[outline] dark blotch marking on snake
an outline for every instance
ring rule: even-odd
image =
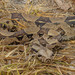
[[[75,16],[70,16],[66,18],[65,22],[69,25],[71,26],[69,27],[75,27]]]
[[[22,13],[11,13],[11,19],[19,19],[16,21],[20,21],[22,19],[26,22],[28,21],[20,14]],[[12,20],[13,24],[16,25],[17,25],[17,22],[14,20]]]
[[[50,19],[48,18],[50,17],[42,17],[38,18],[35,22],[36,25],[41,27],[47,23],[52,23]]]

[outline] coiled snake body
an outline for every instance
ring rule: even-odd
[[[54,49],[55,51],[56,47],[58,49],[63,48],[62,43],[63,41],[70,40],[74,40],[75,38],[75,16],[61,17],[56,18],[54,17],[55,18],[45,17],[40,17],[29,15],[28,15],[21,13],[11,13],[10,15],[6,17],[6,19],[5,18],[1,18],[0,21],[0,45],[4,45],[19,44],[31,44],[31,48],[39,54],[43,56],[47,59],[51,57],[53,53],[52,49],[53,50]],[[15,26],[21,25],[22,27],[22,29],[16,30],[15,27],[11,26],[10,28],[9,26],[11,25],[17,25]],[[9,20],[5,20],[8,18],[9,18]],[[4,30],[3,28],[2,26],[4,26]],[[15,31],[11,31],[13,30],[15,29]],[[10,25],[8,26],[6,25]],[[25,26],[22,26],[23,25]]]

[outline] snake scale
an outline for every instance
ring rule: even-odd
[[[40,16],[40,17],[32,15],[27,15],[23,13],[12,13],[7,16],[3,18],[0,18],[0,45],[4,45],[19,44],[29,44],[31,49],[39,54],[38,56],[40,57],[40,55],[47,59],[51,58],[52,54],[53,56],[53,51],[61,49],[65,47],[65,44],[64,46],[63,41],[72,40],[74,40],[75,38],[75,16],[73,15],[74,16],[62,17],[44,17]],[[24,29],[16,29],[16,27],[14,27],[19,25],[23,25],[26,27],[21,27]],[[10,26],[11,25],[13,26]]]

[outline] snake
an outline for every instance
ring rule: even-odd
[[[47,59],[52,58],[50,57],[54,54],[52,53],[56,51],[54,50],[58,50],[63,48],[66,46],[63,43],[64,41],[75,40],[75,15],[70,16],[58,17],[45,17],[41,16],[29,15],[28,13],[28,15],[24,13],[10,13],[8,16],[0,18],[0,45],[10,45],[17,44],[15,45],[19,44],[28,45],[26,44],[30,45],[30,48],[37,53],[39,58],[42,58],[39,56],[42,56]],[[22,26],[21,29],[19,27],[18,29],[14,26],[18,26],[20,25]]]

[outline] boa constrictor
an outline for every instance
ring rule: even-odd
[[[51,58],[51,57],[53,53],[53,49],[54,51],[62,48],[64,47],[64,46],[62,42],[68,40],[74,40],[75,38],[75,16],[61,17],[44,17],[40,16],[40,17],[37,16],[27,15],[23,13],[12,13],[7,16],[3,18],[3,16],[0,20],[0,45],[4,45],[19,44],[28,44],[32,45],[30,47],[36,52],[40,55],[41,55],[46,58],[46,59]],[[17,26],[20,25],[22,26],[22,29],[15,29],[17,28],[13,26]]]

